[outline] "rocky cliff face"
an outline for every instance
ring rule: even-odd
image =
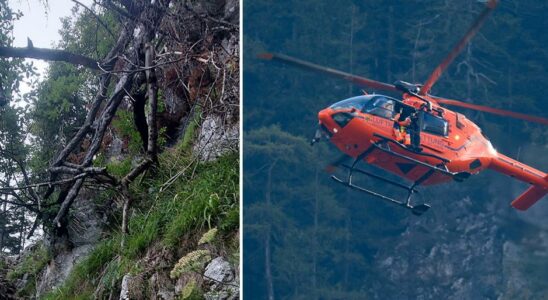
[[[67,244],[59,245],[52,245],[50,241],[49,246],[58,250],[57,254],[47,265],[40,275],[36,287],[36,297],[39,298],[47,292],[60,286],[69,275],[75,265],[88,255],[95,245],[101,238],[104,229],[107,225],[99,212],[99,209],[93,201],[97,191],[83,190],[77,198],[74,204],[69,221],[67,240],[70,248],[65,247]]]
[[[473,205],[469,197],[452,204],[450,209],[437,206],[430,217],[410,219],[410,223],[406,230],[399,237],[396,248],[386,249],[377,254],[377,268],[382,275],[382,283],[391,282],[395,285],[389,289],[384,289],[379,286],[375,290],[375,298],[380,299],[392,298],[403,299],[480,299],[487,298],[491,299],[499,297],[502,278],[496,275],[502,273],[502,267],[500,263],[503,259],[503,241],[500,236],[495,215],[487,213],[468,213]]]
[[[458,185],[435,188],[431,191],[434,205],[433,209],[420,218],[410,216],[405,230],[398,238],[393,240],[394,247],[381,250],[375,257],[376,261],[374,268],[379,275],[378,280],[370,291],[374,299],[543,299],[547,294],[542,274],[547,266],[548,246],[546,224],[546,218],[537,218],[546,211],[547,203],[542,201],[529,212],[518,212],[510,208],[508,202],[525,189],[524,185],[505,178],[499,179],[493,174],[472,179],[477,181],[473,188],[480,192],[472,198],[467,197],[448,203],[444,197],[437,197],[433,195],[453,194]],[[487,188],[482,190],[477,188],[486,178],[490,178],[488,184],[484,184]],[[483,196],[484,201],[478,202],[479,196]]]

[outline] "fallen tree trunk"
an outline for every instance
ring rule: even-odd
[[[45,60],[52,61],[58,61],[70,63],[76,65],[80,65],[92,69],[99,70],[101,69],[97,61],[91,58],[63,50],[29,47],[20,48],[14,47],[0,47],[0,57],[21,58],[28,58]]]

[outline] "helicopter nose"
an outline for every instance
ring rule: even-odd
[[[331,109],[328,108],[323,110],[318,113],[318,116],[320,127],[324,132],[330,136],[334,135],[338,130],[336,124],[333,119],[332,117],[332,113],[333,113]]]
[[[350,111],[335,111],[329,108],[319,111],[318,117],[320,122],[320,125],[326,127],[330,131],[336,133],[347,125],[353,120],[354,116],[354,110]]]
[[[328,113],[327,109],[323,109],[325,110],[321,110],[318,114],[318,118],[320,123],[323,124],[328,124],[331,119],[329,112]]]

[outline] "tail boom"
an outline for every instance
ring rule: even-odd
[[[545,196],[548,192],[548,175],[543,172],[519,162],[501,154],[497,154],[497,156],[493,158],[489,167],[494,170],[510,176],[524,182],[533,185],[511,203],[513,207],[519,210],[526,210],[529,208]]]

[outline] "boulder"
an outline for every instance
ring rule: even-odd
[[[197,141],[193,148],[193,152],[203,160],[206,161],[211,161],[216,159],[226,153],[230,151],[238,149],[239,141],[239,127],[238,123],[234,124],[228,124],[222,117],[211,114],[206,117],[202,123]]]
[[[204,283],[207,288],[204,297],[209,300],[217,299],[230,300],[239,299],[239,282],[234,269],[229,262],[222,257],[217,257],[210,262],[206,267],[204,274]]]
[[[36,288],[36,296],[37,298],[62,285],[65,280],[69,275],[75,265],[85,258],[90,253],[94,246],[92,245],[85,245],[71,249],[73,250],[60,253],[52,260],[49,263],[42,272],[38,280]]]

